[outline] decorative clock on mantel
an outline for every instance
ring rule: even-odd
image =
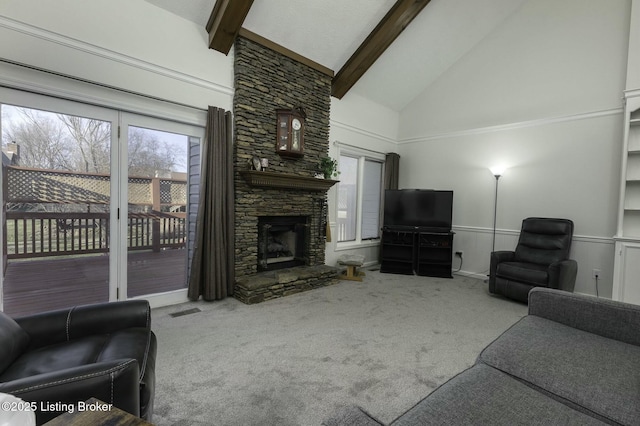
[[[277,130],[276,151],[279,155],[287,157],[302,157],[304,154],[304,134],[306,114],[302,107],[298,107],[294,109],[280,109],[276,110],[277,116]]]

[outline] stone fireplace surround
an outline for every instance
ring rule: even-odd
[[[338,269],[324,265],[325,251],[326,190],[335,182],[326,183],[314,177],[318,172],[320,158],[327,155],[328,145],[331,77],[249,40],[240,37],[236,40],[234,55],[234,168],[236,232],[235,243],[235,297],[246,303],[255,303],[334,283]],[[294,216],[307,218],[308,236],[304,249],[305,265],[273,271],[258,272],[258,219],[265,216]],[[299,107],[303,107],[306,113],[304,157],[296,159],[281,157],[276,153],[276,109]],[[268,159],[269,166],[266,172],[250,171],[249,162],[253,156]]]

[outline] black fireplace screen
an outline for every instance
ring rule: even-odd
[[[258,271],[272,270],[304,265],[308,264],[308,254],[307,256],[309,231],[308,217],[304,216],[264,216],[258,218]]]

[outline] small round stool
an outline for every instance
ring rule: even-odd
[[[365,255],[342,255],[338,260],[338,264],[347,267],[346,271],[342,273],[339,277],[340,279],[356,281],[362,281],[362,277],[365,276],[365,273],[356,269],[364,264]]]

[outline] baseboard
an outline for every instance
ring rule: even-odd
[[[467,271],[453,271],[452,274],[454,275],[481,280],[488,280],[488,275],[486,274]],[[380,266],[379,262],[372,261],[374,262],[365,262],[362,267],[362,269],[368,270],[372,271],[379,270]]]
[[[362,268],[373,271],[375,270],[379,270],[380,268],[380,263],[376,261],[374,261],[364,262]]]
[[[453,273],[454,275],[458,275],[463,277],[472,278],[480,280],[487,280],[489,275],[485,274],[467,271],[454,271]]]

